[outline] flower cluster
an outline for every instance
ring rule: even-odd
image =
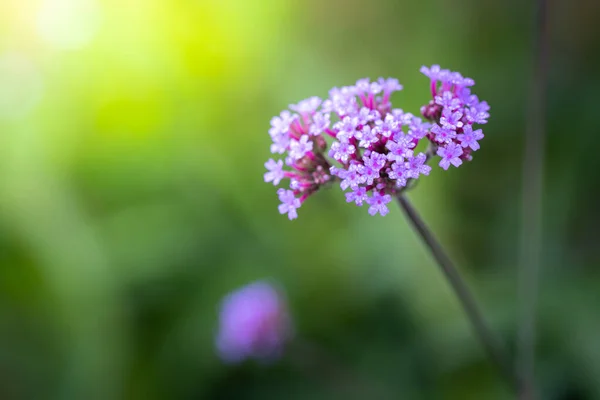
[[[427,137],[437,148],[437,155],[441,157],[439,164],[443,169],[447,170],[451,164],[457,167],[461,165],[463,160],[472,160],[471,153],[480,148],[478,141],[484,137],[481,129],[473,130],[473,124],[486,124],[489,117],[489,105],[484,101],[480,102],[477,96],[471,93],[470,87],[475,84],[474,80],[463,77],[460,73],[442,69],[438,65],[434,65],[430,68],[422,67],[420,71],[430,79],[430,87],[433,99],[420,109],[424,117],[434,122]]]
[[[403,88],[396,79],[358,80],[355,85],[332,89],[325,100],[315,97],[304,100],[272,119],[270,133],[272,140],[271,153],[285,155],[283,160],[270,159],[265,165],[268,171],[263,180],[277,185],[284,179],[290,179],[289,189],[278,188],[279,211],[292,219],[297,218],[297,210],[307,198],[325,184],[338,181],[342,190],[348,190],[346,200],[360,206],[367,204],[370,215],[386,215],[389,211],[386,205],[412,181],[429,174],[432,168],[426,164],[435,153],[442,158],[438,165],[447,170],[450,164],[458,166],[465,160],[471,160],[471,152],[479,148],[478,140],[484,137],[481,129],[473,130],[473,123],[482,124],[487,122],[489,107],[485,101],[481,102],[468,88],[474,85],[473,80],[435,65],[430,68],[423,67],[421,71],[430,78],[433,99],[420,110],[426,121],[419,117],[392,106],[390,96]],[[284,164],[290,169],[284,171]]]
[[[241,288],[231,293],[223,300],[220,311],[219,330],[216,341],[216,346],[220,356],[224,361],[232,363],[240,362],[248,358],[254,358],[262,360],[271,360],[277,358],[283,350],[284,346],[291,337],[292,333],[291,324],[285,303],[280,292],[267,282],[258,281]]]

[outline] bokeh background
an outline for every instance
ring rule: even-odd
[[[362,382],[378,394],[353,393],[355,398],[425,399],[508,399],[512,397],[485,356],[446,282],[397,208],[384,218],[368,216],[366,209],[347,204],[337,188],[321,192],[305,203],[296,222],[278,214],[274,186],[261,182],[270,141],[267,133],[270,119],[289,104],[365,77],[398,77],[406,89],[393,97],[394,105],[416,113],[429,97],[427,79],[418,73],[419,66],[437,63],[476,79],[476,92],[492,106],[483,146],[472,163],[445,173],[437,168],[409,196],[457,262],[492,324],[512,351],[515,347],[522,158],[532,55],[533,4],[519,1],[381,0],[1,0],[0,5],[0,399],[349,399],[348,382]],[[600,399],[600,279],[597,135],[600,33],[597,0],[551,3],[551,52],[544,196],[544,247],[539,310],[537,375],[544,399]],[[274,278],[285,288],[299,339],[317,350],[296,358],[291,350],[278,364],[229,366],[220,363],[213,346],[219,300],[229,291],[259,278]]]

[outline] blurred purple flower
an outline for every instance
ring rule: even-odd
[[[281,160],[276,161],[270,158],[265,164],[265,166],[269,172],[264,174],[264,182],[270,182],[272,181],[274,185],[278,185],[282,178],[283,179],[285,174],[283,170],[283,161]]]
[[[266,361],[274,360],[281,356],[286,343],[291,339],[292,334],[291,321],[289,317],[286,305],[281,293],[270,284],[264,281],[257,281],[232,292],[224,298],[220,306],[219,327],[216,339],[216,348],[219,355],[222,360],[229,363],[238,363],[250,358]]]

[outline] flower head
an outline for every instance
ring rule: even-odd
[[[220,306],[219,327],[216,339],[216,346],[219,356],[226,362],[237,363],[249,358],[254,358],[262,360],[272,360],[280,356],[286,343],[292,336],[291,323],[282,294],[270,284],[264,281],[258,281],[243,287],[231,293],[224,298]]]
[[[432,168],[426,164],[434,156],[440,156],[439,166],[446,170],[452,165],[457,167],[472,159],[472,153],[480,148],[479,142],[485,135],[473,125],[487,123],[489,116],[489,105],[472,92],[474,80],[452,71],[435,66],[421,68],[421,72],[428,77],[430,82],[431,100],[421,108],[423,118],[393,107],[390,100],[393,92],[401,90],[402,86],[395,78],[372,80],[366,78],[357,80],[354,85],[330,89],[328,98],[311,97],[296,104],[272,119],[269,133],[272,139],[271,152],[284,155],[285,163],[290,170],[284,170],[282,161],[269,160],[264,166],[269,170],[264,176],[265,181],[277,185],[289,179],[289,190],[281,188],[277,192],[280,200],[279,211],[292,219],[297,218],[297,210],[307,198],[329,183],[338,182],[342,190],[350,190],[346,195],[346,200],[360,206],[365,202],[369,204],[369,213],[384,215],[388,212],[386,204],[395,196],[410,187],[409,182],[429,174]]]
[[[435,123],[431,127],[428,136],[437,146],[436,154],[443,157],[439,164],[443,168],[447,170],[450,164],[457,166],[461,165],[464,160],[470,161],[472,157],[471,153],[480,149],[478,141],[484,137],[482,130],[473,128],[473,124],[486,124],[489,117],[489,105],[484,101],[480,101],[476,94],[472,93],[471,88],[475,83],[473,79],[464,77],[459,73],[441,69],[435,65],[430,68],[423,67],[422,72],[430,78],[433,98],[429,104],[422,107],[423,116]]]

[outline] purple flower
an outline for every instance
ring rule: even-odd
[[[343,175],[346,171],[345,169],[339,168],[335,166],[331,166],[330,169],[330,174],[333,176],[337,176],[343,179],[342,177]]]
[[[443,107],[451,110],[455,110],[461,106],[461,102],[459,98],[454,97],[453,93],[450,91],[444,91],[442,96],[435,96],[435,103]]]
[[[449,168],[450,164],[454,165],[456,168],[462,164],[462,161],[459,157],[463,154],[463,150],[460,146],[453,142],[452,142],[443,147],[438,148],[437,153],[438,156],[442,157],[439,166],[446,170]]]
[[[471,95],[471,90],[467,87],[462,87],[457,90],[455,90],[455,93],[458,99],[466,106],[471,106],[479,103],[478,97],[476,95],[472,94]]]
[[[283,160],[274,161],[273,159],[270,159],[264,164],[269,172],[264,174],[264,182],[270,182],[272,181],[274,185],[278,185],[280,181],[284,178],[283,165]]]
[[[300,199],[296,198],[293,191],[280,188],[277,192],[279,199],[282,203],[278,207],[280,214],[288,214],[288,219],[292,220],[297,218],[297,210],[301,205]]]
[[[341,88],[334,88],[329,92],[330,98],[323,103],[323,111],[328,112],[334,112],[340,116],[352,115],[358,110],[358,104],[355,95],[356,90],[355,87],[343,87]]]
[[[465,85],[465,78],[458,72],[449,72],[448,76],[447,77],[447,81],[452,84],[458,86],[472,86],[470,85]],[[466,78],[468,83],[468,80],[473,81],[469,79],[471,78]]]
[[[391,169],[387,171],[389,178],[395,180],[396,187],[402,187],[406,186],[408,177],[406,168],[403,162],[397,162],[391,165]]]
[[[322,101],[319,97],[313,95],[313,97],[300,101],[298,104],[289,106],[290,109],[304,115],[305,114],[311,114],[316,111],[317,108],[321,105]]]
[[[359,94],[370,93],[372,89],[372,86],[369,78],[364,78],[357,80],[357,81],[355,85],[356,90],[356,94]]]
[[[269,129],[269,133],[272,139],[273,143],[271,146],[271,152],[281,154],[286,151],[290,143],[290,125],[299,117],[295,114],[291,114],[288,110],[281,112],[280,116],[272,118],[271,123],[271,128]]]
[[[318,112],[313,115],[312,124],[309,129],[310,135],[316,136],[321,134],[330,127],[330,113],[322,113]]]
[[[463,126],[461,119],[463,115],[462,111],[456,111],[452,112],[449,108],[444,108],[440,122],[443,127],[454,130]]]
[[[467,122],[472,123],[484,124],[488,123],[487,118],[489,118],[489,114],[485,111],[481,111],[478,107],[474,106],[465,110],[465,115]]]
[[[408,125],[409,128],[408,133],[409,136],[414,139],[419,140],[426,136],[431,126],[431,124],[424,122],[418,117],[412,117]]]
[[[334,130],[338,130],[336,137],[340,142],[348,142],[350,138],[354,137],[356,133],[356,128],[358,124],[357,118],[346,116],[342,120],[337,122],[334,126]]]
[[[472,126],[467,124],[463,129],[463,134],[457,135],[457,139],[461,142],[461,146],[464,148],[469,147],[474,151],[479,150],[480,146],[477,141],[482,139],[484,136],[481,129],[476,129],[478,130],[473,131]]]
[[[345,191],[349,186],[353,191],[359,186],[357,185],[364,183],[366,178],[362,175],[364,168],[361,164],[354,163],[350,165],[349,170],[344,170],[340,171],[338,175],[342,180],[340,183],[340,187]]]
[[[439,125],[435,124],[431,127],[431,132],[435,135],[435,139],[437,142],[444,143],[449,143],[456,137],[456,133],[455,131],[445,127],[440,127]]]
[[[286,110],[282,111],[279,117],[273,117],[271,120],[271,127],[269,132],[272,136],[276,136],[282,133],[288,133],[291,123],[297,119],[297,115],[293,114]]]
[[[368,125],[364,125],[362,129],[355,134],[355,138],[359,140],[359,146],[364,148],[368,148],[375,143],[379,141],[378,137]]]
[[[480,112],[487,112],[491,109],[486,101],[482,101],[478,103],[473,106]]]
[[[372,197],[367,197],[366,201],[370,206],[368,211],[370,215],[374,216],[378,213],[383,216],[387,215],[389,211],[386,205],[391,201],[391,196],[388,194],[382,195],[379,191],[375,191]]]
[[[361,206],[362,206],[364,201],[366,201],[368,197],[367,192],[365,187],[359,186],[352,192],[346,193],[346,201],[349,202],[355,202],[356,205]]]
[[[408,113],[405,114],[403,110],[398,108],[396,109],[392,109],[391,112],[392,115],[396,120],[402,122],[400,123],[404,123],[404,119],[406,115],[412,117],[412,114]]]
[[[369,86],[368,94],[369,93],[373,95],[376,95],[382,92],[383,88],[381,86],[378,82],[371,82]]]
[[[380,170],[385,166],[387,160],[385,155],[375,152],[371,152],[369,156],[363,156],[364,167],[362,170],[362,175],[366,184],[371,185],[373,182],[373,180],[379,178],[380,174]]]
[[[397,79],[391,78],[385,79],[381,77],[378,80],[379,85],[382,89],[385,95],[386,94],[390,94],[395,91],[400,91],[404,88],[403,87],[399,82]]]
[[[249,358],[253,358],[265,361],[274,360],[282,354],[286,343],[292,338],[292,330],[291,323],[285,302],[282,295],[271,285],[263,281],[258,281],[243,287],[231,293],[224,298],[220,306],[219,321],[219,328],[216,337],[216,349],[222,360],[229,363],[239,363]]]
[[[442,71],[439,65],[432,65],[431,68],[424,66],[420,67],[420,72],[431,79],[432,80],[440,80],[443,70]]]
[[[412,138],[404,135],[398,135],[394,138],[398,141],[387,141],[386,147],[389,151],[387,158],[392,161],[403,162],[406,157],[412,156],[413,152],[411,149],[414,147],[414,143],[412,142]]]
[[[378,134],[380,134],[385,137],[389,137],[398,131],[398,125],[399,125],[394,116],[388,114],[383,121],[380,119],[375,121],[376,126],[372,129]]]
[[[448,81],[454,85],[458,86],[463,87],[473,86],[475,83],[473,79],[467,77],[463,77],[460,73],[456,72],[450,72],[448,76]]]
[[[382,87],[379,82],[371,82],[369,78],[358,79],[355,85],[355,94],[361,96],[368,95],[372,96],[381,93]]]
[[[423,153],[419,153],[418,155],[413,157],[409,157],[405,165],[405,176],[409,178],[417,179],[420,174],[428,175],[431,170],[431,167],[425,164],[426,160],[426,155]]]
[[[272,136],[273,142],[270,148],[271,153],[276,154],[281,154],[285,152],[288,148],[290,144],[290,138],[288,133],[281,132],[276,135]]]
[[[380,119],[380,115],[378,111],[376,110],[372,110],[366,107],[362,107],[359,112],[356,118],[357,118],[357,124],[364,125],[368,124],[371,120],[372,121]]]
[[[350,156],[350,155],[354,154],[355,150],[355,146],[350,144],[346,142],[334,142],[331,146],[331,148],[329,152],[329,156],[339,161],[343,162],[347,162]]]
[[[292,160],[297,160],[305,156],[308,152],[312,151],[313,147],[313,142],[311,142],[308,135],[303,135],[299,141],[292,139],[290,145],[290,149],[289,153]]]
[[[433,99],[420,108],[423,119],[390,104],[390,94],[403,88],[394,78],[371,81],[367,78],[356,81],[355,85],[330,89],[328,98],[323,101],[317,97],[311,97],[289,107],[296,113],[287,110],[271,120],[270,135],[272,139],[271,152],[285,154],[267,161],[264,180],[277,185],[285,178],[289,178],[290,186],[277,192],[281,202],[278,210],[292,219],[297,218],[297,210],[306,199],[334,180],[339,182],[342,190],[353,190],[345,195],[347,201],[361,205],[366,201],[370,206],[370,213],[385,215],[388,211],[386,205],[409,181],[430,173],[431,167],[426,164],[433,149],[441,158],[438,165],[447,170],[450,165],[459,166],[466,160],[471,160],[471,152],[479,149],[479,140],[484,137],[482,130],[473,128],[473,124],[485,124],[489,116],[489,105],[470,91],[475,81],[458,73],[434,65],[420,69],[430,80],[429,87]],[[415,149],[428,146],[428,153],[415,153]],[[331,165],[333,159],[341,164],[335,167]],[[331,112],[336,119],[340,121],[331,121]],[[334,137],[333,142],[324,136]]]

